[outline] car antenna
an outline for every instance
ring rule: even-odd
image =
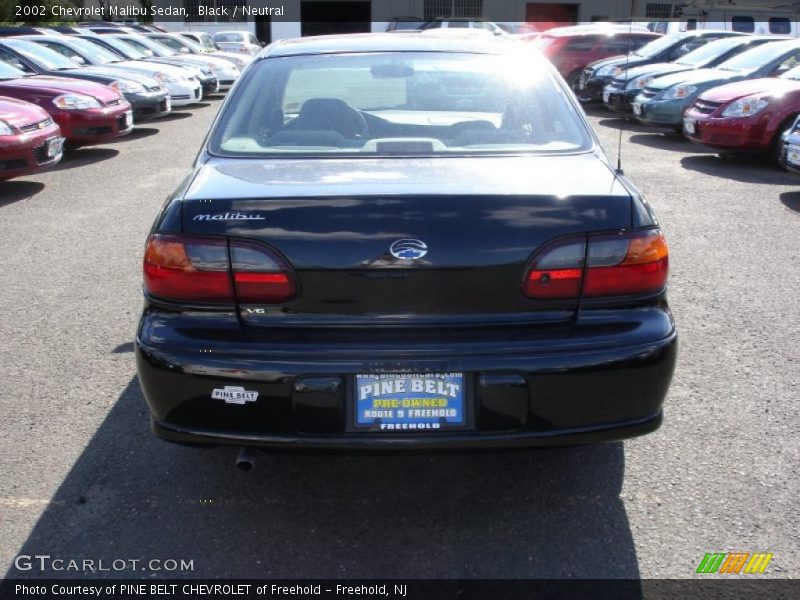
[[[617,175],[624,175],[624,172],[622,168],[622,159],[621,155],[622,147],[623,132],[625,128],[626,119],[623,117],[620,124],[618,132],[618,143],[617,166],[615,171]],[[625,61],[624,73],[627,75],[627,70],[630,58],[632,39],[632,32],[634,4],[635,0],[631,0],[630,4],[629,21],[629,30],[627,50]],[[624,97],[624,85],[623,87],[623,99]]]

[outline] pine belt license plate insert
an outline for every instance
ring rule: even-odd
[[[463,373],[377,373],[373,374],[359,374],[355,375],[354,404],[355,412],[354,425],[356,429],[391,433],[400,432],[434,433],[465,428],[467,424],[465,416],[465,378]]]

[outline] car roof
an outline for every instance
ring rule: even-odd
[[[370,52],[448,52],[478,54],[505,54],[521,47],[517,42],[502,38],[477,36],[467,33],[460,35],[449,34],[445,36],[434,32],[396,33],[377,33],[319,36],[298,38],[279,41],[267,47],[261,55],[267,57],[281,57],[299,55],[330,54]]]

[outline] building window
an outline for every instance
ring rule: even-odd
[[[245,0],[184,0],[184,5],[188,14],[185,18],[185,22],[243,22],[247,19],[242,13],[241,7],[249,3]],[[200,15],[200,6],[206,8],[213,9],[215,14],[207,15]],[[224,9],[227,15],[216,15]],[[236,6],[240,7],[234,19],[234,14]]]
[[[673,18],[673,5],[670,3],[646,3],[645,16],[649,18]]]
[[[452,18],[454,17],[481,18],[483,14],[483,0],[424,0],[424,18],[427,22],[439,18]]]
[[[753,17],[747,16],[732,16],[732,30],[737,32],[748,33],[753,33],[755,30],[755,23]]]
[[[769,18],[769,32],[773,34],[779,34],[783,35],[791,33],[791,23],[789,18],[779,18]]]

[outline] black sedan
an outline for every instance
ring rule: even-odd
[[[666,300],[668,249],[653,212],[634,186],[610,165],[578,104],[551,64],[524,45],[490,39],[401,33],[304,39],[276,44],[249,66],[221,110],[191,172],[164,205],[147,240],[143,265],[145,304],[135,342],[139,378],[158,437],[181,443],[320,449],[426,449],[574,444],[628,438],[658,429],[676,358],[676,331]]]
[[[171,105],[168,91],[156,80],[146,75],[133,72],[122,73],[116,70],[97,66],[89,67],[81,67],[69,59],[50,49],[30,41],[19,39],[0,39],[0,60],[28,74],[43,75],[81,79],[111,86],[124,96],[131,105],[136,122],[169,114],[171,110]]]
[[[616,77],[620,76],[624,70],[659,63],[670,63],[711,41],[727,37],[746,35],[738,32],[718,30],[697,30],[665,36],[647,44],[629,55],[617,56],[593,62],[586,67],[575,85],[575,93],[582,102],[596,102],[602,100],[604,88]]]

